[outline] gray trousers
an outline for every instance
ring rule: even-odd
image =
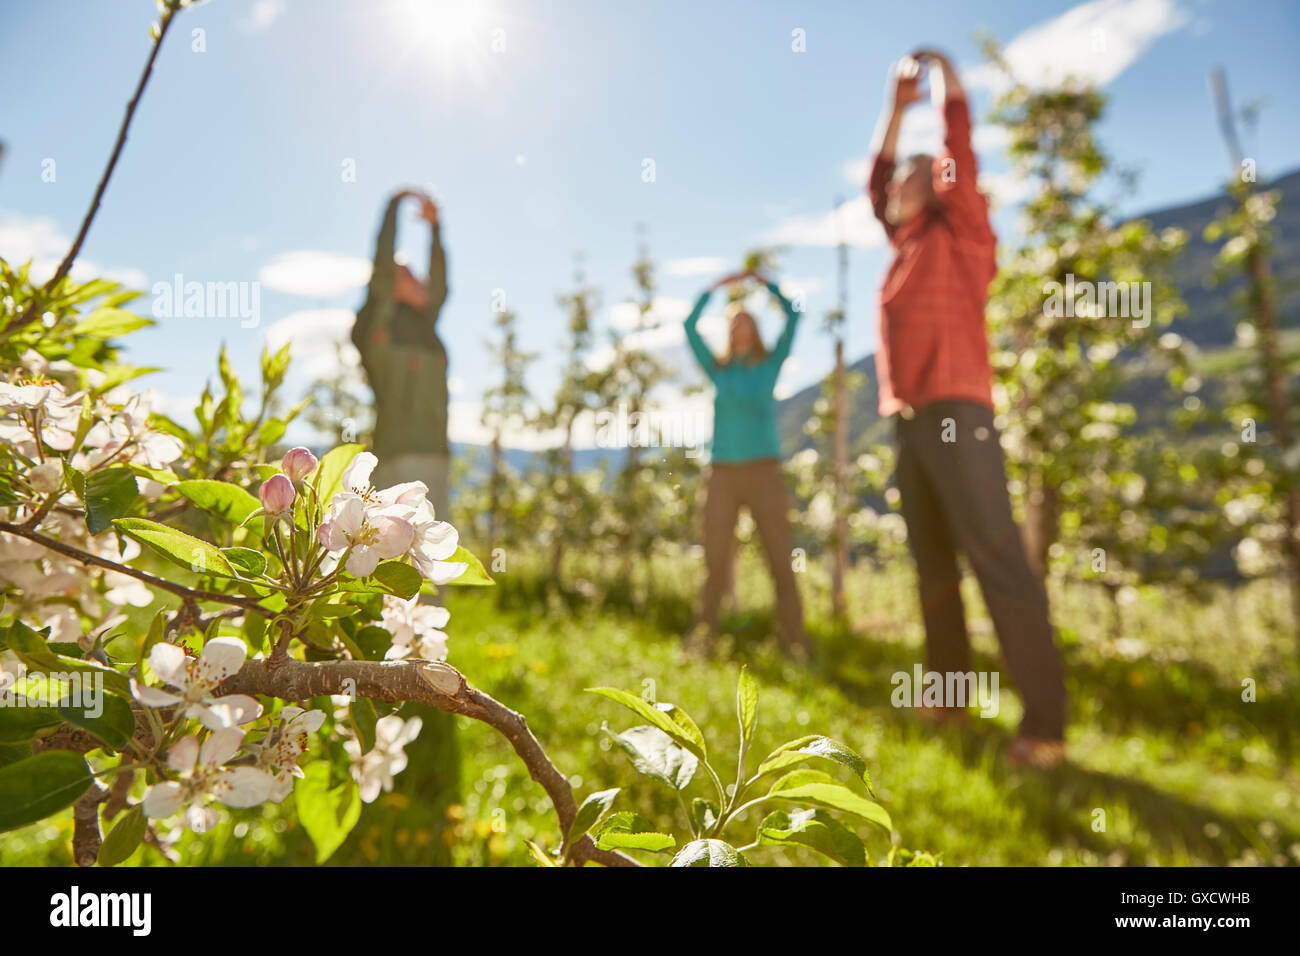
[[[1065,716],[1065,693],[1061,658],[1053,640],[1045,591],[1029,565],[1009,501],[1003,456],[991,409],[968,401],[938,401],[895,417],[898,451],[896,478],[910,546],[917,567],[926,637],[927,670],[943,673],[971,671],[971,652],[959,586],[958,549],[967,556],[981,587],[1010,674],[1025,703],[1021,733],[1042,739],[1063,739]]]

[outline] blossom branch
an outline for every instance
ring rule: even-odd
[[[218,693],[258,694],[293,701],[331,695],[370,698],[393,702],[412,701],[427,704],[445,712],[466,716],[491,726],[505,737],[526,766],[532,779],[543,787],[555,807],[562,833],[566,834],[578,810],[568,779],[555,767],[527,725],[525,717],[471,686],[460,672],[445,663],[411,661],[351,661],[305,662],[290,659],[276,662],[252,660],[221,684]],[[637,861],[621,853],[601,850],[585,835],[571,848],[569,857],[579,863],[594,862],[611,866],[641,866]]]
[[[187,599],[217,602],[235,606],[269,619],[276,617],[274,612],[260,605],[257,600],[233,595],[190,588],[165,579],[66,544],[25,526],[0,520],[0,532],[6,532],[33,541],[57,553],[81,563],[106,569],[132,577],[149,585]]]

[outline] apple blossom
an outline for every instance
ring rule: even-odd
[[[373,748],[365,754],[361,753],[360,744],[355,738],[344,741],[344,748],[353,758],[352,773],[359,785],[361,800],[366,803],[373,802],[381,791],[391,791],[394,775],[401,772],[407,766],[407,757],[403,748],[418,736],[422,723],[419,716],[405,720],[397,714],[391,714],[378,720],[375,725],[375,743]]]
[[[296,493],[292,482],[289,477],[284,474],[275,474],[263,482],[259,490],[259,497],[264,512],[268,515],[275,516],[284,514],[292,508],[296,498]]]
[[[273,778],[269,798],[272,802],[279,803],[293,790],[293,777],[302,778],[304,774],[297,762],[299,758],[307,749],[309,735],[320,729],[326,715],[322,710],[307,710],[294,706],[284,706],[278,714],[278,723],[259,743],[257,749],[257,766]]]
[[[330,514],[317,530],[317,539],[328,551],[335,552],[349,549],[345,567],[349,574],[362,579],[372,574],[380,561],[400,557],[408,551],[414,538],[415,529],[406,518],[367,509],[365,500],[358,495],[348,492],[338,492],[332,501]]]
[[[255,719],[261,714],[261,705],[253,697],[238,694],[212,698],[211,692],[227,677],[238,672],[243,665],[247,652],[243,641],[233,637],[217,637],[207,642],[197,660],[187,658],[179,646],[166,643],[155,644],[150,650],[149,663],[162,681],[178,689],[178,694],[132,682],[132,692],[143,705],[151,707],[164,707],[184,705],[184,717],[196,717],[210,730],[220,730]]]
[[[386,653],[385,658],[391,660],[402,659],[413,656],[420,659],[434,661],[444,661],[447,655],[447,635],[440,629],[446,626],[450,616],[448,609],[432,605],[421,604],[418,596],[408,601],[386,594],[381,614],[383,626],[392,634],[392,645]]]
[[[165,781],[150,787],[143,800],[144,813],[149,817],[166,818],[186,806],[186,822],[195,833],[210,831],[217,821],[217,810],[207,803],[212,799],[232,808],[251,807],[266,801],[271,793],[272,779],[264,770],[246,766],[227,768],[222,766],[236,755],[245,733],[237,727],[213,732],[201,745],[197,737],[185,737],[173,744],[167,754],[167,765],[179,778]]]
[[[309,449],[300,446],[292,449],[283,456],[281,464],[282,470],[292,483],[306,479],[318,467],[318,460]]]

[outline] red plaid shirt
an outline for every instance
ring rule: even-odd
[[[970,142],[969,110],[964,98],[947,101],[944,108],[946,156],[934,162],[934,185],[939,204],[897,228],[885,221],[885,187],[896,165],[875,156],[866,190],[877,215],[895,252],[881,288],[879,346],[875,356],[879,383],[879,411],[882,416],[894,415],[906,406],[919,407],[941,399],[962,399],[992,407],[989,353],[984,315],[988,286],[996,272],[996,237],[990,226],[987,203],[976,187],[976,161]]]

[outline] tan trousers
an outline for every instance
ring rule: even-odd
[[[450,454],[422,453],[381,456],[372,481],[377,488],[384,488],[398,483],[410,481],[423,481],[428,487],[428,500],[433,505],[436,518],[443,521],[450,521],[449,498]]]
[[[704,543],[707,570],[700,621],[713,633],[717,632],[720,603],[731,579],[736,525],[742,505],[748,509],[755,523],[772,576],[776,595],[776,617],[782,643],[789,646],[806,644],[801,601],[792,565],[792,540],[788,516],[788,496],[778,459],[764,459],[740,464],[715,463],[710,466],[704,508]]]

